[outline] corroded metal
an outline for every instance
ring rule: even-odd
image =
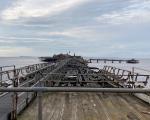
[[[142,87],[144,88],[147,84],[150,77],[150,75],[145,75],[134,72],[134,73],[131,71],[118,68],[110,66],[104,66],[104,67],[101,71],[100,69],[100,73],[104,74],[104,76],[112,80],[115,80],[121,83],[122,82],[123,82],[122,86],[125,87]]]
[[[88,67],[87,63],[84,59],[80,58],[72,57],[73,58],[66,59],[52,64],[46,63],[37,64],[23,67],[21,68],[15,68],[11,70],[3,71],[0,72],[0,75],[2,75],[2,81],[7,81],[7,80],[11,81],[11,86],[12,84],[13,88],[0,88],[0,92],[14,92],[13,96],[13,101],[14,105],[13,110],[8,107],[10,107],[9,105],[4,113],[8,114],[12,111],[13,113],[16,118],[16,114],[18,114],[37,96],[36,92],[58,92],[56,91],[63,92],[118,92],[145,93],[149,93],[150,91],[149,89],[141,89],[143,88],[147,85],[149,78],[150,75],[144,75],[136,73],[131,71],[125,70],[110,66],[106,66],[105,65],[103,69],[92,68]],[[5,97],[8,101],[12,100],[10,96],[13,94],[9,93],[5,93],[0,96],[0,100]],[[10,101],[8,104],[12,105]],[[41,119],[40,115],[38,119]],[[3,104],[0,104],[0,108],[1,106]],[[141,82],[141,78],[142,76],[142,80]],[[39,96],[39,100],[40,102],[40,98]],[[39,104],[39,108],[41,107]]]

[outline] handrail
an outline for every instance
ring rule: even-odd
[[[139,88],[133,88],[135,89],[127,88],[92,88],[76,87],[13,87],[11,88],[0,88],[0,92],[100,92],[115,93],[150,93],[150,88],[143,88],[145,89]]]
[[[128,72],[132,72],[129,70],[123,69],[113,66],[105,66],[105,67],[118,69],[121,70],[127,71]]]
[[[133,66],[132,71],[126,70],[125,70],[111,66],[104,66],[104,68],[100,71],[103,75],[104,72],[105,75],[113,80],[117,77],[118,78],[124,80],[124,82],[125,82],[131,87],[135,87],[135,82],[136,83],[140,83],[136,85],[137,86],[141,86],[141,83],[144,84],[144,88],[148,83],[148,81],[150,77],[150,74],[143,74],[145,73],[141,74],[137,73],[134,71],[134,67]],[[141,81],[141,77],[143,77],[142,79]]]
[[[34,64],[26,66],[25,66],[19,68],[14,69],[16,70],[25,69],[32,66],[40,65],[45,64],[49,64],[47,63],[40,63],[38,64]],[[0,73],[13,72],[14,70],[13,68],[12,70],[0,71]]]
[[[96,92],[111,93],[150,93],[150,89],[146,89],[138,88],[134,89],[130,88],[91,88],[75,87],[15,87],[11,88],[0,88],[0,92],[36,92],[37,94],[38,110],[37,108],[38,116],[38,120],[42,120],[43,116],[42,118],[42,93],[45,92]]]
[[[88,73],[78,73],[76,74],[69,74],[70,76],[75,75],[75,76],[82,75],[86,76],[89,75],[87,76],[97,75],[97,72],[96,74]],[[126,76],[137,76],[137,74],[132,74],[126,75],[128,74],[122,75],[116,75],[111,73],[107,73],[106,75],[117,76],[115,77]],[[49,75],[67,75],[64,73],[49,73]],[[142,74],[138,74],[138,76],[144,76],[142,77],[146,76],[149,76],[150,78],[150,75]],[[105,75],[102,73],[98,73],[98,75]]]
[[[10,65],[6,66],[0,66],[0,68],[12,67],[15,67],[15,65]]]
[[[17,81],[19,82],[21,78],[27,77],[26,78],[31,75],[34,75],[39,72],[43,70],[48,68],[48,67],[52,65],[48,63],[37,63],[39,64],[35,64],[22,67],[18,68],[16,68],[16,67],[12,65],[14,67],[13,69],[5,70],[1,70],[0,73],[0,86],[5,86],[3,85],[10,86],[12,84],[14,84],[15,80],[17,83]],[[10,81],[10,84],[6,83],[6,80]],[[6,67],[8,67],[7,65]]]

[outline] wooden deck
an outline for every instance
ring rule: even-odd
[[[150,120],[150,114],[146,114],[142,112],[150,112],[150,105],[142,101],[131,95],[127,94],[112,94],[104,93],[106,94],[98,93],[45,93],[43,96],[43,120]],[[36,100],[17,118],[20,120],[37,120],[37,104]]]

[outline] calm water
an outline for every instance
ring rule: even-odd
[[[138,72],[144,74],[150,74],[150,59],[140,59],[140,63],[136,64],[131,64],[123,62],[121,63],[116,62],[112,63],[111,62],[103,63],[105,62],[94,63],[90,63],[89,66],[95,66],[93,67],[104,68],[102,67],[106,65],[109,66],[113,66],[119,68],[125,69],[126,70],[130,70],[131,71],[134,66],[135,68],[135,72]],[[140,69],[145,69],[143,70]]]
[[[15,65],[16,67],[20,67],[33,64],[40,63],[41,61],[36,57],[0,57],[0,66],[4,66]]]
[[[124,62],[120,63],[116,62],[113,63],[109,62],[106,63],[102,62],[97,63],[99,64],[95,63],[90,63],[89,66],[93,66],[101,68],[104,68],[102,67],[106,65],[110,66],[113,66],[124,69],[128,70],[132,70],[132,67],[141,68],[147,70],[147,72],[142,70],[136,69],[134,70],[139,72],[141,73],[145,73],[150,74],[150,59],[140,59],[140,63],[138,64],[129,64]],[[16,67],[20,67],[33,64],[40,63],[42,62],[38,59],[40,58],[34,57],[0,57],[0,66],[4,66],[15,65]]]

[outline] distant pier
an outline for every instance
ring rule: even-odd
[[[88,59],[88,63],[91,63],[95,61],[95,62],[99,63],[101,61],[105,62],[103,63],[109,62],[113,63],[116,62],[120,63],[124,62],[129,63],[139,63],[139,60],[132,59],[128,60],[122,59],[103,59],[91,58],[92,59]]]

